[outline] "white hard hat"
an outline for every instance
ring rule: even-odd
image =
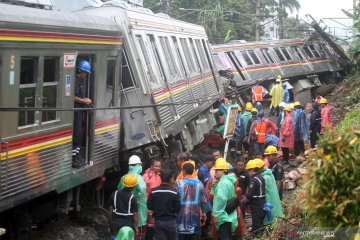
[[[279,105],[279,107],[285,107],[286,103],[285,102],[281,102]]]
[[[129,165],[138,164],[142,164],[141,159],[136,155],[132,155],[129,159],[128,165],[129,163]]]

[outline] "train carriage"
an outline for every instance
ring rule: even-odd
[[[15,108],[17,111],[0,111],[0,124],[1,155],[0,164],[0,212],[52,191],[60,193],[102,176],[106,169],[112,168],[118,160],[120,132],[120,110],[107,108],[120,106],[119,76],[121,76],[121,58],[123,42],[119,28],[112,20],[93,16],[54,12],[4,4],[0,4],[0,108]],[[85,86],[86,96],[93,100],[93,107],[102,110],[84,111],[84,132],[82,156],[89,166],[78,170],[72,168],[72,133],[74,112],[72,110],[74,102],[75,68],[78,60],[88,60],[92,66],[92,72]],[[44,111],[44,108],[52,108],[52,111]],[[26,111],[27,107],[34,110]]]
[[[125,109],[121,112],[124,128],[124,138],[122,151],[133,151],[146,146],[145,155],[149,156],[159,152],[156,142],[163,142],[166,146],[165,139],[171,135],[176,136],[181,139],[186,149],[190,150],[203,139],[203,134],[208,132],[215,124],[214,116],[209,110],[211,106],[221,95],[223,91],[222,87],[216,80],[210,49],[204,27],[176,20],[171,18],[165,14],[154,14],[148,9],[132,6],[120,1],[111,1],[105,3],[102,7],[85,9],[78,12],[93,15],[107,17],[117,22],[124,33],[127,60],[131,68],[128,80],[124,77],[125,82],[122,83],[122,98],[123,106],[135,106],[151,104],[159,105],[152,108]]]
[[[270,83],[266,80],[270,79],[274,80],[277,75],[281,75],[284,79],[285,77],[292,86],[292,92],[295,98],[299,97],[305,102],[311,100],[311,92],[308,90],[304,97],[304,91],[317,87],[324,83],[336,82],[341,76],[343,69],[339,64],[336,56],[327,45],[321,41],[313,39],[292,39],[256,42],[235,43],[216,45],[212,46],[213,55],[218,69],[221,70],[230,71],[233,75],[233,85],[241,88],[259,83],[263,84],[264,86],[269,87]],[[247,93],[249,99],[250,90]]]

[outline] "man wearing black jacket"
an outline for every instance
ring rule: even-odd
[[[321,113],[319,109],[319,105],[317,102],[313,102],[312,107],[313,105],[313,109],[311,113],[310,122],[310,137],[311,147],[314,148],[316,147],[316,143],[318,139],[318,134],[320,134],[321,126]]]
[[[148,209],[153,211],[153,216],[155,219],[155,232],[154,239],[159,240],[167,239],[172,240],[178,239],[177,230],[176,214],[180,211],[180,198],[177,192],[172,189],[171,184],[175,182],[174,175],[171,171],[165,170],[161,171],[160,175],[162,183],[159,187],[153,188],[150,193],[148,198],[147,205]]]

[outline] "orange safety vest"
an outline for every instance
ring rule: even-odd
[[[257,142],[261,144],[265,143],[266,137],[266,123],[260,120],[261,121],[257,121],[257,124],[255,129],[255,133],[257,137]]]
[[[263,87],[261,86],[254,86],[252,90],[253,90],[254,101],[256,102],[260,102],[263,101]]]

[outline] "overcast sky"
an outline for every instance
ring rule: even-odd
[[[354,0],[298,0],[301,5],[301,8],[299,12],[299,18],[306,20],[305,14],[311,14],[315,19],[319,21],[320,19],[327,18],[332,18],[347,17],[341,10],[342,9],[350,10],[354,7],[352,5]],[[350,36],[352,32],[350,32],[352,24],[352,20],[344,19],[333,19],[341,23],[337,23],[332,20],[326,19],[328,20],[323,20],[330,30],[333,35],[335,30],[336,36],[343,37]],[[292,15],[296,15],[295,11]]]

